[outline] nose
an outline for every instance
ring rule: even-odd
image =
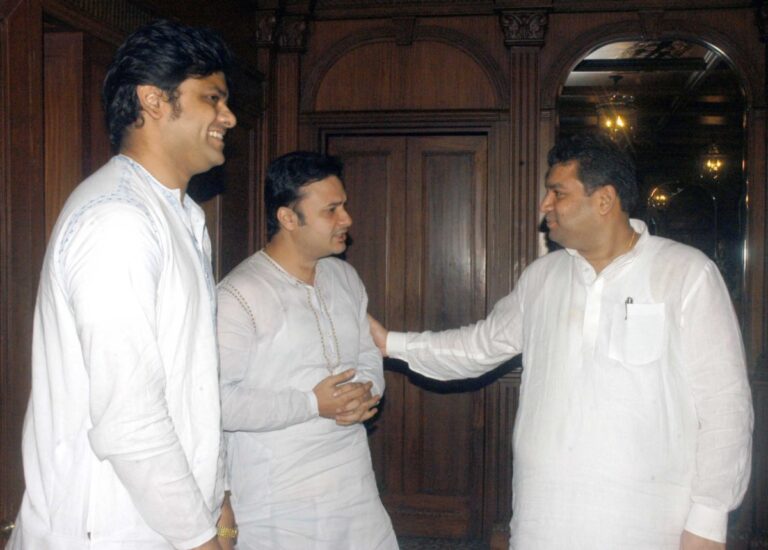
[[[346,209],[342,207],[340,214],[339,224],[345,227],[351,226],[353,221],[351,216]]]
[[[227,104],[222,102],[218,117],[223,126],[228,129],[235,127],[237,123],[237,119],[233,112],[229,108]]]
[[[552,203],[553,191],[547,191],[539,206],[539,211],[543,214],[547,214],[552,208]]]

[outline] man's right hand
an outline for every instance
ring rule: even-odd
[[[370,331],[375,344],[379,349],[382,355],[386,358],[387,354],[386,345],[388,330],[383,327],[384,326],[369,314],[367,315],[370,326]]]

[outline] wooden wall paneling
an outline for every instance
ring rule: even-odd
[[[227,159],[224,167],[225,181],[223,193],[216,198],[220,201],[219,212],[219,267],[218,278],[223,277],[245,258],[261,247],[264,221],[263,208],[260,208],[263,185],[258,178],[257,167],[258,136],[256,130],[242,119],[236,128],[227,133]]]
[[[519,372],[504,377],[487,389],[486,418],[488,426],[488,444],[486,448],[486,461],[485,484],[486,490],[484,522],[484,530],[490,540],[491,550],[507,550],[509,545],[509,523],[512,511],[511,495],[512,491],[512,435],[519,401],[520,377]]]
[[[2,149],[0,175],[0,286],[0,519],[14,519],[23,491],[23,479],[20,452],[21,426],[29,392],[32,312],[45,243],[43,141],[43,87],[42,9],[38,0],[4,0],[0,5],[0,71],[2,91],[0,95],[0,145]]]
[[[101,98],[103,83],[109,65],[114,55],[116,48],[114,44],[106,42],[90,34],[84,34],[84,41],[85,60],[83,88],[85,92],[82,99],[84,106],[83,137],[84,150],[83,155],[83,175],[87,177],[108,161],[113,154],[109,140],[109,133],[107,128],[103,106]]]
[[[753,500],[752,505],[741,513],[748,519],[745,523],[753,522],[752,531],[746,533],[749,537],[751,545],[746,548],[768,548],[768,377],[764,374],[752,381],[753,396],[755,411],[755,424],[753,448],[752,480],[749,498]],[[744,535],[735,537],[739,540],[747,539]]]
[[[405,233],[405,182],[406,154],[405,139],[399,136],[330,136],[324,149],[331,154],[340,156],[344,163],[344,178],[348,199],[347,208],[354,221],[351,231],[352,240],[346,254],[347,260],[356,267],[366,287],[369,298],[369,312],[387,326],[402,329],[405,325],[404,319]],[[369,442],[378,484],[382,496],[402,494],[405,458],[400,443],[403,439],[404,395],[406,380],[402,374],[385,370],[386,388],[379,414],[369,426]]]
[[[88,105],[82,101],[85,96],[83,87],[84,49],[83,34],[78,32],[46,32],[44,36],[44,125],[45,147],[45,211],[46,239],[50,236],[51,230],[66,199],[83,177],[83,109]]]

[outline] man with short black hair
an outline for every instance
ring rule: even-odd
[[[728,512],[740,504],[749,480],[753,413],[740,333],[729,295],[715,264],[696,249],[649,234],[645,223],[628,217],[638,198],[633,163],[615,144],[602,136],[578,135],[559,141],[550,153],[545,196],[540,207],[552,240],[564,247],[535,261],[524,271],[513,292],[498,302],[486,319],[468,327],[436,333],[389,333],[373,320],[374,340],[386,354],[406,361],[418,373],[441,380],[477,377],[519,353],[523,354],[522,382],[514,432],[513,507],[510,547],[519,550],[688,550],[725,549]]]
[[[221,356],[222,417],[228,444],[228,468],[234,509],[239,528],[238,548],[245,550],[396,550],[397,544],[390,520],[379,498],[363,422],[373,416],[384,387],[382,359],[371,338],[366,315],[367,293],[355,270],[346,262],[332,256],[344,252],[352,220],[347,211],[341,163],[334,158],[308,152],[295,152],[276,159],[268,167],[265,192],[269,244],[235,268],[219,285],[218,331]]]
[[[224,494],[220,456],[221,436],[215,325],[215,289],[210,260],[211,249],[203,212],[185,193],[190,178],[224,162],[224,136],[237,122],[228,105],[227,75],[231,53],[214,33],[169,22],[158,22],[139,29],[120,46],[106,76],[103,93],[111,142],[119,154],[78,186],[66,202],[51,235],[41,275],[34,322],[31,396],[22,435],[26,491],[9,550],[137,549],[221,549],[216,527]],[[234,535],[231,522],[220,534]]]

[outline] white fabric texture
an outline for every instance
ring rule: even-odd
[[[407,361],[413,370],[440,380],[476,377],[518,353],[523,353],[522,385],[513,438],[513,511],[510,547],[519,550],[617,550],[678,550],[682,530],[715,540],[725,541],[728,511],[739,505],[749,480],[753,415],[741,336],[728,292],[715,265],[696,249],[650,235],[642,221],[630,221],[641,236],[633,250],[617,258],[599,274],[574,250],[559,250],[542,257],[527,268],[512,293],[498,302],[487,319],[470,326],[438,333],[388,333],[387,354]]]
[[[319,416],[313,388],[330,374],[327,359],[336,362],[335,330],[341,361],[334,374],[356,367],[356,381],[373,381],[373,394],[383,394],[384,382],[381,357],[371,338],[366,314],[367,296],[361,280],[349,264],[334,258],[321,259],[317,264],[314,287],[300,282],[259,252],[236,267],[219,285],[218,335],[220,345],[222,412],[228,451],[228,470],[233,506],[240,531],[238,549],[347,550],[386,550],[398,548],[389,518],[380,501],[372,468],[365,427],[360,424],[345,427]]]
[[[125,156],[117,156],[77,187],[65,205],[52,234],[43,265],[34,317],[32,391],[23,429],[23,455],[26,489],[14,534],[7,547],[12,550],[141,549],[192,548],[213,537],[223,491],[223,470],[220,463],[221,432],[215,325],[215,295],[210,262],[210,243],[201,209],[187,196],[182,203],[179,191],[165,188],[137,163]]]

